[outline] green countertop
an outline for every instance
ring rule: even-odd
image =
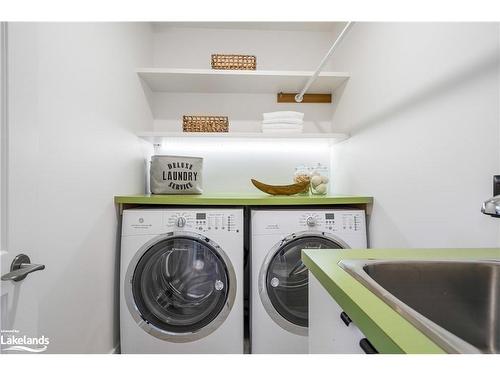
[[[249,196],[239,195],[205,195],[142,195],[114,196],[115,203],[120,204],[162,205],[221,205],[258,206],[281,205],[343,205],[370,204],[374,201],[372,197],[358,196],[273,196],[264,194],[248,195]]]
[[[445,353],[441,348],[404,318],[340,267],[337,263],[344,259],[485,259],[500,258],[500,249],[377,249],[359,250],[340,250],[332,251],[327,249],[315,250],[303,250],[302,258],[306,266],[341,307],[347,313],[366,336],[381,353]]]

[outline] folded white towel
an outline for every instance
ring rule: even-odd
[[[275,112],[263,113],[263,119],[266,120],[280,118],[293,118],[303,120],[304,116],[304,113],[292,111],[277,111]]]
[[[262,129],[302,129],[304,125],[300,124],[288,124],[278,123],[276,124],[262,124]]]
[[[281,134],[286,133],[284,134],[291,133],[302,133],[302,128],[298,128],[300,129],[262,129],[262,132],[265,133],[279,133]]]
[[[288,124],[302,124],[303,122],[303,120],[302,119],[294,118],[274,118],[276,119],[271,119],[263,120],[262,123],[265,124],[275,124],[279,123]]]

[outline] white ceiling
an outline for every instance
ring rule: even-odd
[[[160,31],[169,28],[200,28],[223,29],[238,29],[261,30],[295,31],[331,32],[336,31],[340,24],[345,22],[154,22],[153,26],[156,31]]]

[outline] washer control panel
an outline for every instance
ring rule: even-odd
[[[234,232],[238,233],[241,231],[240,224],[236,222],[235,215],[231,213],[217,212],[207,212],[203,211],[195,212],[193,211],[185,212],[180,211],[167,216],[166,225],[169,230],[189,230],[203,233],[204,232]]]
[[[172,232],[176,232],[187,231],[196,233],[219,234],[242,234],[243,230],[243,214],[242,210],[236,209],[184,208],[177,209],[128,209],[123,211],[122,226],[122,235],[157,235]]]

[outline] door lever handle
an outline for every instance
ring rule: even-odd
[[[6,274],[1,276],[1,281],[14,281],[16,282],[25,279],[28,274],[37,271],[45,269],[45,265],[41,264],[31,264],[30,258],[24,254],[20,254],[15,257],[12,263],[10,268],[10,272]]]

